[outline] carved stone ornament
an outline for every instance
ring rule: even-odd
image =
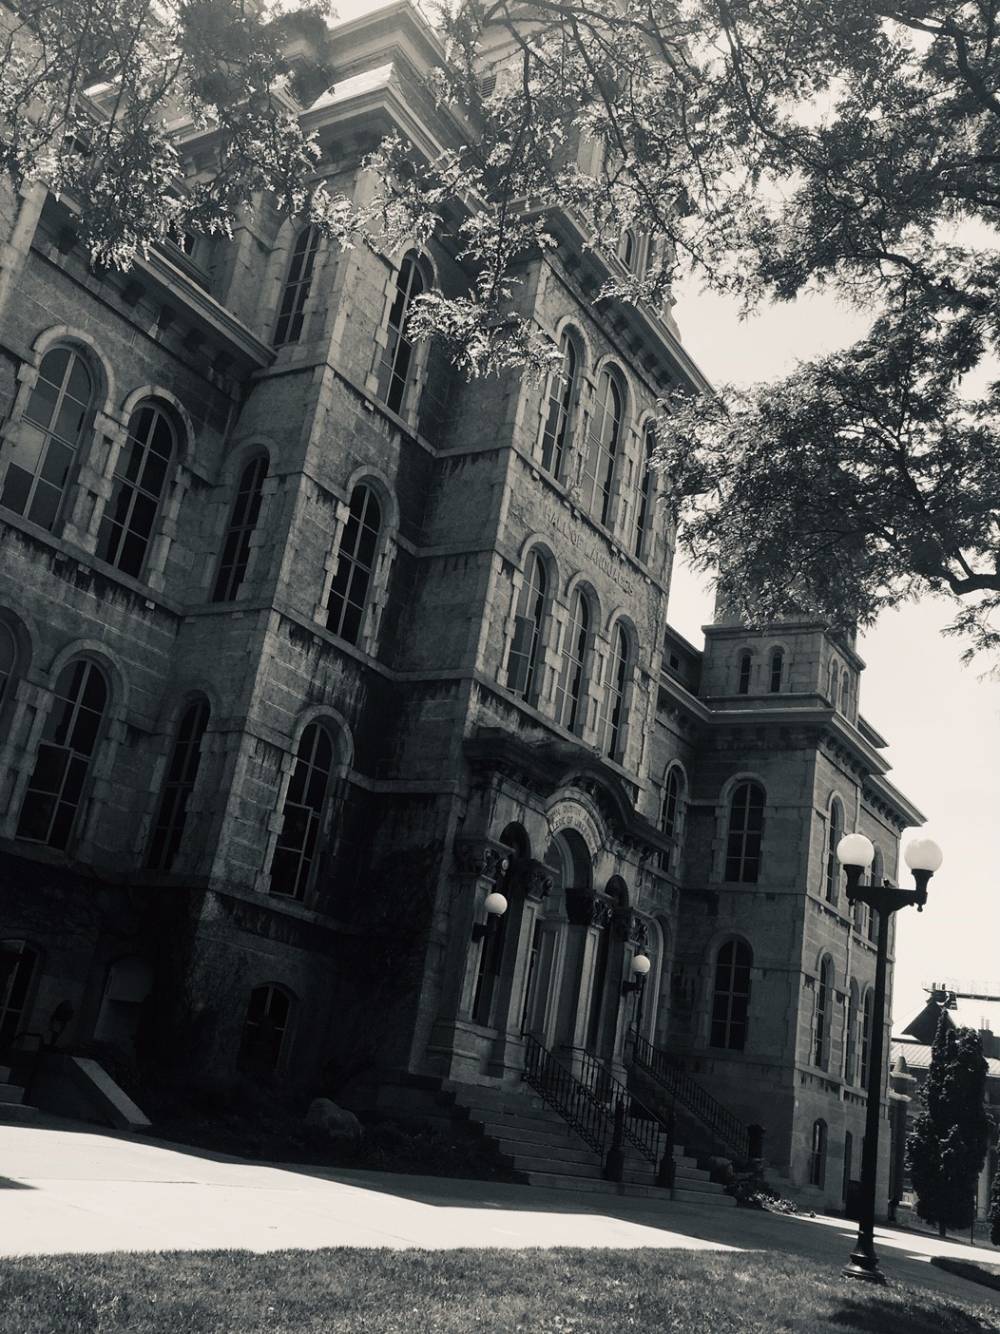
[[[488,879],[495,882],[506,871],[509,864],[509,855],[485,842],[473,840],[462,840],[455,843],[455,857],[462,875]]]
[[[629,942],[643,948],[647,946],[649,937],[649,924],[647,919],[633,912],[628,915],[627,928],[627,938]]]
[[[537,903],[543,902],[553,887],[554,881],[551,871],[542,863],[532,860],[530,861],[515,861],[510,868],[509,883],[527,899]]]
[[[592,926],[603,929],[611,924],[614,914],[614,903],[590,889],[567,888],[565,892],[567,916],[571,925],[582,926]]]

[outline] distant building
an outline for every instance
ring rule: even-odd
[[[963,995],[942,986],[929,989],[927,1003],[912,1017],[893,1030],[890,1057],[895,1085],[899,1075],[908,1075],[913,1084],[907,1090],[910,1100],[905,1117],[894,1128],[895,1139],[904,1138],[913,1114],[920,1109],[920,1094],[931,1064],[932,1047],[941,1017],[954,1028],[968,1028],[979,1033],[987,1066],[986,1101],[992,1128],[990,1146],[977,1188],[977,1218],[984,1219],[988,1216],[993,1181],[998,1169],[998,1146],[1000,1142],[1000,989],[994,988],[999,994]],[[901,1200],[909,1206],[913,1202],[908,1173],[904,1172],[901,1178]]]
[[[849,906],[833,850],[842,832],[859,829],[877,844],[876,876],[896,876],[900,831],[923,817],[887,780],[884,741],[858,712],[862,663],[852,646],[805,620],[750,633],[720,615],[699,651],[667,626],[674,538],[646,464],[657,397],[672,385],[703,386],[669,312],[592,301],[607,273],[647,255],[642,236],[621,256],[590,247],[573,218],[552,210],[558,248],[526,263],[518,301],[563,349],[562,367],[540,386],[519,375],[462,383],[438,347],[407,339],[407,305],[433,282],[458,291],[467,279],[445,241],[391,255],[337,251],[262,205],[230,239],[199,237],[155,251],[125,276],[91,272],[62,205],[37,188],[1,198],[0,419],[0,926],[6,981],[0,992],[0,1049],[23,1049],[51,1037],[53,1011],[70,1016],[61,1041],[108,1043],[165,1065],[228,1079],[238,1072],[377,1097],[392,1079],[402,1104],[421,1079],[518,1092],[529,1038],[581,1075],[585,1056],[629,1079],[632,1028],[741,1123],[764,1125],[766,1157],[799,1198],[838,1208],[860,1165],[875,959],[873,923]],[[302,113],[321,140],[323,170],[341,190],[366,189],[359,156],[389,128],[427,152],[458,133],[419,82],[443,51],[416,10],[400,3],[339,27],[337,82]],[[644,990],[622,994],[638,951],[652,960]],[[204,169],[205,135],[180,136],[191,170]],[[485,896],[496,890],[510,906],[482,930]]]

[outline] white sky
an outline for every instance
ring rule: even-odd
[[[930,883],[929,902],[922,915],[909,908],[898,915],[894,1018],[908,1016],[924,1002],[923,984],[946,978],[976,982],[971,991],[993,982],[993,994],[1000,995],[1000,837],[1000,682],[979,679],[987,664],[965,668],[960,663],[961,644],[939,634],[951,617],[944,601],[930,601],[888,614],[858,645],[867,667],[861,682],[861,710],[889,742],[890,778],[928,817],[924,832],[934,837],[945,851],[944,865]],[[682,291],[675,311],[686,346],[711,380],[746,384],[790,371],[796,359],[844,345],[861,331],[865,321],[823,296],[768,310],[741,324],[732,303],[691,290]],[[711,619],[712,596],[687,570],[676,569],[669,621],[698,647],[703,643],[700,627]],[[372,0],[340,0],[336,8],[343,21],[383,6]]]

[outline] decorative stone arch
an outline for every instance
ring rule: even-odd
[[[661,861],[664,871],[676,866],[679,860],[683,839],[686,820],[686,799],[690,791],[690,784],[685,765],[678,756],[668,761],[663,771],[662,786],[659,795],[659,807],[657,813],[657,827],[665,834],[668,814],[666,804],[671,775],[677,775],[678,788],[676,810],[673,817],[674,829],[672,835],[675,844],[669,855],[661,853]]]
[[[256,334],[270,346],[275,335],[280,306],[295,244],[300,234],[312,224],[300,218],[285,218],[279,227],[267,261],[263,282],[264,299],[260,306]],[[302,330],[307,331],[315,309],[315,291],[330,251],[330,244],[320,228],[311,279],[311,289],[304,308],[305,320]],[[297,346],[301,339],[278,348]]]
[[[738,649],[735,658],[735,670],[736,676],[734,694],[746,696],[753,693],[754,679],[754,669],[757,664],[757,654],[756,647],[751,644],[745,644]]]
[[[338,710],[327,704],[309,706],[298,712],[290,737],[292,749],[297,749],[306,728],[314,723],[327,723],[336,745],[335,761],[332,772],[336,774],[340,770],[347,772],[353,767],[354,753],[354,739],[350,728],[345,718]]]
[[[127,394],[121,404],[120,413],[121,422],[126,428],[134,411],[146,400],[167,404],[179,427],[177,443],[179,447],[178,461],[187,461],[193,454],[196,437],[196,433],[191,416],[181,401],[171,391],[154,384],[149,384],[133,390]]]
[[[269,468],[280,451],[274,439],[261,434],[252,433],[235,441],[221,462],[217,476],[216,485],[231,488],[238,482],[247,464],[254,458],[262,455],[267,457]]]
[[[379,394],[379,369],[389,343],[389,319],[398,289],[398,279],[404,260],[412,254],[423,280],[425,292],[440,287],[439,268],[428,248],[411,239],[381,257],[386,269],[382,292],[383,308],[373,336],[374,349],[371,367],[364,386],[386,412],[393,412]],[[424,339],[415,345],[407,383],[398,416],[412,431],[416,426],[420,401],[427,380],[430,340]]]
[[[373,655],[377,646],[381,621],[387,599],[390,577],[398,549],[399,508],[397,497],[386,475],[377,468],[366,465],[355,470],[348,480],[343,497],[335,497],[332,540],[328,548],[319,585],[319,596],[313,611],[314,618],[321,623],[326,624],[332,586],[340,562],[343,538],[350,516],[351,503],[359,487],[365,487],[375,496],[380,512],[379,537],[367,595],[364,618],[356,644],[359,649]]]
[[[49,327],[37,335],[31,346],[32,356],[31,362],[23,362],[17,374],[22,387],[34,388],[41,362],[47,352],[59,344],[69,345],[84,357],[95,377],[95,411],[98,417],[121,424],[121,419],[116,416],[114,407],[118,394],[113,366],[95,338],[84,330],[72,325],[61,324]],[[19,417],[24,404],[15,402],[15,411]],[[95,431],[101,428],[95,421]]]
[[[773,694],[781,694],[788,693],[790,687],[789,668],[791,657],[788,645],[784,640],[772,640],[767,645],[764,660],[764,666],[767,678],[767,686],[766,693]],[[775,672],[775,656],[780,654],[780,670],[778,676],[778,689],[774,690]]]
[[[547,851],[552,839],[565,830],[571,830],[582,839],[588,849],[591,868],[600,848],[607,845],[608,835],[604,818],[597,804],[587,793],[564,787],[549,800],[545,810],[548,833]],[[591,870],[588,888],[593,880]]]
[[[77,657],[91,658],[104,670],[109,680],[110,694],[108,710],[124,720],[129,704],[129,689],[126,674],[115,653],[104,643],[87,638],[80,638],[67,643],[50,661],[46,676],[50,688],[54,686],[59,675],[68,662]]]
[[[837,827],[836,818],[839,810],[839,820],[840,838],[847,830],[847,821],[848,799],[834,786],[828,796],[824,813],[823,868],[822,898],[835,906],[839,903],[840,897],[842,871],[836,857],[836,843],[839,839],[834,840],[834,833]]]
[[[761,862],[763,862],[767,844],[768,826],[775,812],[769,797],[768,785],[761,775],[751,770],[739,770],[727,778],[720,787],[716,815],[716,836],[713,842],[713,878],[719,883],[725,883],[728,838],[733,797],[740,784],[753,783],[762,789],[764,795],[763,812],[763,827],[761,839]]]
[[[510,689],[510,670],[511,652],[517,631],[518,609],[531,557],[538,553],[545,569],[547,582],[538,658],[539,680],[532,690],[533,699],[528,702],[541,709],[550,701],[556,672],[559,664],[558,649],[560,622],[558,615],[559,564],[549,538],[534,531],[528,535],[522,543],[516,563],[512,568],[510,578],[510,593],[503,629],[501,660],[499,678]]]
[[[638,398],[633,380],[622,361],[614,354],[603,354],[594,366],[592,376],[588,381],[588,401],[585,407],[584,447],[581,451],[574,477],[576,488],[583,489],[589,443],[589,425],[597,409],[596,393],[606,371],[618,382],[622,394],[622,414],[619,447],[611,489],[606,527],[616,534],[628,525],[631,508],[628,498],[628,492],[634,480],[636,449],[636,437],[634,415]],[[595,523],[601,523],[600,517],[591,516]]]
[[[537,421],[534,437],[533,456],[542,470],[562,484],[570,482],[579,472],[579,459],[586,440],[587,406],[591,385],[590,369],[594,358],[593,348],[581,324],[572,313],[561,317],[557,322],[553,338],[554,346],[561,352],[565,339],[572,345],[576,357],[575,384],[565,411],[565,441],[561,456],[551,467],[545,463],[545,437],[550,415],[553,377],[563,369],[561,359],[541,381],[537,394],[529,390],[521,404],[537,403]],[[520,418],[523,408],[519,404],[518,414]]]

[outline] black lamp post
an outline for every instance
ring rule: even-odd
[[[874,1247],[874,1239],[885,1007],[886,976],[890,916],[900,908],[913,905],[920,911],[926,902],[928,881],[944,860],[940,848],[930,839],[915,840],[908,845],[904,855],[917,887],[913,890],[898,889],[886,881],[880,886],[861,883],[862,876],[871,866],[874,856],[874,845],[862,834],[845,835],[837,845],[836,854],[847,875],[847,897],[850,904],[861,901],[878,913],[876,973],[869,1055],[866,1126],[862,1160],[861,1195],[858,1237],[849,1262],[842,1271],[845,1276],[877,1283],[885,1282]]]

